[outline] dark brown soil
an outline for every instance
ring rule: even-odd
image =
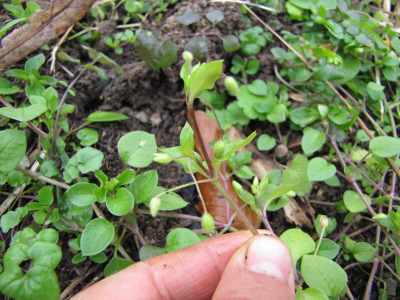
[[[110,81],[105,85],[101,85],[97,73],[88,69],[73,88],[76,93],[76,97],[68,96],[67,103],[76,104],[77,112],[72,114],[69,121],[72,128],[81,125],[84,119],[92,112],[100,110],[120,112],[129,116],[129,120],[118,122],[97,124],[90,127],[99,132],[100,139],[95,147],[102,151],[105,157],[102,171],[110,177],[118,175],[124,167],[116,149],[119,138],[128,132],[140,130],[155,134],[158,147],[169,147],[178,145],[180,132],[186,121],[186,108],[183,87],[179,74],[182,63],[181,59],[169,67],[158,71],[154,71],[138,59],[132,44],[125,44],[123,55],[117,55],[101,41],[92,41],[92,47],[98,49],[116,61],[126,72],[120,76],[109,66],[105,66]],[[205,37],[209,44],[209,51],[206,61],[224,58],[224,71],[228,74],[234,54],[226,53],[218,36],[244,31],[245,25],[239,7],[232,4],[213,4],[204,0],[198,1],[190,0],[180,2],[170,7],[160,21],[150,18],[142,24],[142,29],[157,31],[160,39],[174,41],[179,47],[178,53],[182,53],[185,43],[192,37],[196,35]],[[82,276],[86,278],[70,292],[69,297],[101,277],[104,265],[98,265],[89,260],[76,265],[70,263],[73,256],[67,242],[74,237],[62,232],[60,241],[64,254],[63,259],[57,270],[62,291],[78,278]],[[146,241],[150,244],[161,247],[165,246],[165,238],[170,229],[177,226],[193,228],[199,224],[168,218],[153,218],[142,215],[137,221]],[[179,166],[174,164],[164,165],[152,163],[147,169],[137,171],[138,173],[150,169],[158,169],[159,185],[167,188],[177,186],[190,179]],[[257,58],[261,65],[257,77],[266,80],[275,80],[273,68],[274,60],[269,50],[280,43],[273,39]],[[362,269],[355,267],[349,271],[349,286],[356,299],[361,299],[368,280],[368,265]],[[342,191],[323,185],[316,185],[310,196],[310,200],[334,202],[342,195]],[[62,49],[75,58],[80,59],[82,64],[91,61],[75,39],[63,44]],[[294,225],[288,223],[284,216],[284,212],[281,210],[268,215],[270,222],[277,235]],[[189,7],[193,8],[201,17],[201,21],[186,27],[178,23],[174,18]],[[345,225],[341,222],[342,218],[331,206],[313,205],[316,216],[308,216],[312,219],[319,214],[325,214],[338,220],[337,232],[341,231]],[[194,204],[198,201],[194,187],[177,192],[192,204],[184,209],[185,213],[196,215]],[[75,75],[79,72],[79,65],[58,61],[56,77],[69,82],[73,79],[61,69],[61,63]],[[215,27],[204,17],[206,13],[216,8],[224,12],[225,19]],[[139,260],[137,245],[132,235],[128,235],[125,240],[124,247],[135,261]],[[256,130],[258,134],[265,133],[276,134],[273,126],[265,129],[265,124],[254,122],[248,128],[244,128],[244,134]],[[111,34],[116,30],[113,23],[101,24],[103,30]],[[364,233],[365,240],[373,243],[373,231]],[[287,158],[282,163],[290,160],[299,149],[294,147]],[[369,224],[359,223],[354,227],[354,231]],[[377,289],[374,285],[373,290],[374,299],[378,298]],[[299,139],[293,131],[291,137],[292,142]],[[256,78],[249,75],[250,81]],[[74,141],[72,136],[69,141]]]

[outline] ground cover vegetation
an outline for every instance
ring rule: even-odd
[[[12,0],[3,4],[1,36],[0,119],[0,292],[6,296],[18,299],[64,299],[80,291],[91,279],[109,276],[138,261],[185,247],[225,232],[246,229],[257,235],[257,228],[267,228],[281,237],[291,250],[297,278],[296,299],[394,299],[400,278],[400,213],[399,209],[400,143],[398,132],[400,113],[399,57],[400,51],[400,6],[396,1],[296,0],[283,1],[261,0],[250,3],[239,1],[163,1],[105,0],[88,2],[78,20],[73,3]],[[15,34],[27,33],[16,43]],[[63,15],[76,17],[64,21]]]

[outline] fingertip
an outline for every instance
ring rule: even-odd
[[[278,238],[272,235],[259,235],[254,237],[239,249],[232,257],[225,269],[213,299],[225,299],[229,298],[246,299],[294,299],[295,291],[294,276],[290,252],[285,243]]]

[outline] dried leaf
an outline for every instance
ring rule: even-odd
[[[210,183],[201,183],[199,186],[201,193],[204,199],[207,210],[214,218],[218,222],[227,223],[234,212],[230,207],[226,200],[214,185]],[[212,141],[216,141],[220,138],[218,127],[215,121],[211,119],[202,111],[196,111],[195,115],[207,152],[211,159],[213,158],[212,149],[208,144]],[[227,188],[229,193],[237,204],[241,207],[245,204],[239,197],[233,188],[232,183],[233,179],[231,176],[227,182]],[[245,206],[242,210],[252,224],[257,224],[258,216],[249,206]],[[232,224],[232,226],[237,229],[247,229],[246,225],[236,216]],[[202,213],[204,212],[201,203],[195,207]],[[197,180],[206,179],[201,174],[197,174]],[[196,152],[200,152],[197,148]],[[230,170],[226,171],[230,173]]]
[[[0,53],[0,71],[13,63],[25,58],[28,54],[36,50],[43,45],[48,43],[59,35],[64,33],[69,27],[79,21],[89,10],[92,5],[96,0],[54,0],[50,11],[42,10],[38,10],[30,16],[30,23],[16,29],[11,33],[2,39]]]

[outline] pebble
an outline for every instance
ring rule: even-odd
[[[139,121],[143,123],[147,123],[148,121],[148,117],[145,112],[141,111],[142,112],[138,112],[135,116],[135,118],[139,120]]]

